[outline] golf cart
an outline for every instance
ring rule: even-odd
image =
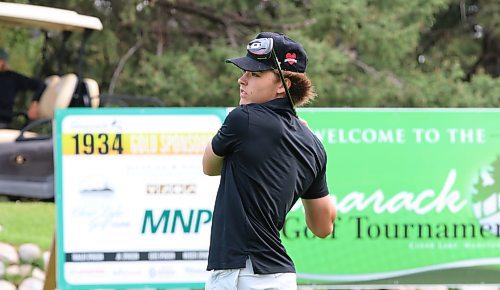
[[[95,80],[84,78],[82,74],[84,47],[92,31],[102,30],[102,23],[98,18],[79,14],[74,11],[33,5],[0,2],[0,24],[20,26],[40,29],[46,32],[51,31],[63,33],[63,45],[73,32],[82,32],[83,34],[79,51],[79,59],[76,73],[62,73],[61,69],[63,65],[59,64],[59,74],[45,77],[46,87],[39,100],[39,112],[40,119],[33,121],[20,130],[10,129],[0,129],[0,195],[18,198],[30,198],[44,200],[54,199],[54,178],[53,143],[50,131],[55,108],[72,107],[99,107],[99,88]],[[34,133],[36,127],[45,125],[50,128],[48,133]],[[61,63],[63,60],[64,44],[59,53]]]

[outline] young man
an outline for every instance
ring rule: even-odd
[[[8,128],[13,117],[13,109],[16,95],[20,91],[30,90],[35,92],[29,109],[28,110],[28,116],[30,119],[34,119],[38,117],[36,107],[37,109],[38,100],[45,87],[43,82],[23,75],[8,69],[8,53],[0,47],[0,128]]]
[[[206,175],[222,175],[216,199],[212,224],[211,240],[207,270],[214,270],[206,284],[206,289],[296,289],[296,278],[294,265],[281,242],[279,232],[283,227],[286,215],[298,199],[302,198],[308,227],[316,235],[323,238],[332,233],[336,210],[330,199],[326,181],[326,153],[321,143],[303,122],[297,117],[293,104],[301,105],[311,100],[315,96],[311,82],[305,74],[308,56],[301,45],[282,34],[263,32],[247,45],[247,56],[226,60],[244,71],[238,81],[240,88],[240,106],[231,111],[211,143],[207,145],[203,159],[203,170]]]

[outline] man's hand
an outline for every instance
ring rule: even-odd
[[[39,118],[39,105],[38,101],[32,101],[30,106],[28,109],[27,113],[28,117],[30,120],[34,120]]]

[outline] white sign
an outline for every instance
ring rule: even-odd
[[[203,284],[209,275],[206,270],[212,215],[219,178],[205,176],[202,171],[202,157],[205,147],[221,125],[221,118],[215,114],[182,114],[169,114],[173,109],[148,114],[147,110],[126,109],[127,114],[119,114],[124,109],[102,109],[96,116],[95,111],[81,109],[58,111],[56,157],[59,163],[57,167],[58,239],[58,269],[63,272],[61,284],[68,289],[78,285],[106,287],[148,285],[166,287],[184,285],[188,283]]]

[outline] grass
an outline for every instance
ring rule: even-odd
[[[48,202],[12,202],[0,201],[0,241],[18,246],[24,243],[33,243],[39,245],[42,250],[49,250],[53,240],[55,228],[55,204]]]

